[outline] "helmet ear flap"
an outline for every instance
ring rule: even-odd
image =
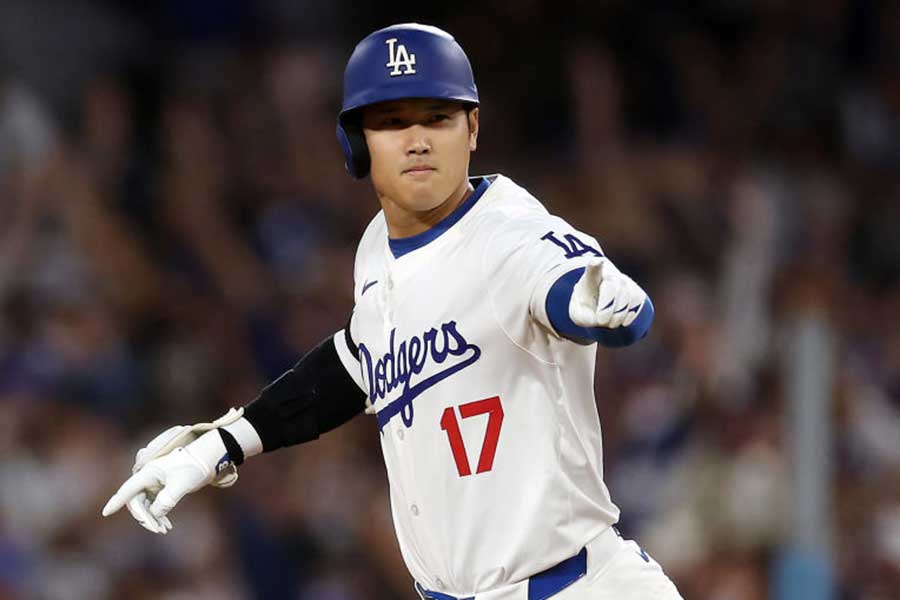
[[[345,158],[345,168],[354,179],[361,179],[369,174],[370,166],[370,158],[364,134],[362,129],[351,124],[343,124],[339,118],[336,134]]]

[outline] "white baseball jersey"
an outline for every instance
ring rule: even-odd
[[[602,255],[596,240],[548,213],[538,200],[505,176],[482,178],[475,193],[439,225],[417,236],[390,242],[383,214],[376,215],[361,239],[355,263],[355,307],[350,329],[359,350],[358,362],[338,343],[341,359],[367,396],[377,419],[389,481],[393,518],[402,554],[411,573],[425,588],[463,597],[525,579],[578,553],[588,541],[617,521],[618,512],[603,481],[601,435],[593,388],[596,345],[582,345],[558,336],[550,325],[545,306],[548,289],[562,275]]]

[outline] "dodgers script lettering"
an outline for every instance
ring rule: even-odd
[[[371,405],[387,398],[397,388],[402,389],[397,396],[378,411],[377,415],[380,431],[395,415],[400,414],[406,427],[411,427],[413,420],[413,400],[429,388],[476,362],[481,357],[481,348],[467,341],[458,330],[456,320],[441,324],[440,329],[432,328],[417,336],[396,343],[396,328],[390,332],[388,351],[380,358],[374,360],[368,347],[363,343],[359,344],[362,374],[367,383]],[[431,365],[446,365],[435,373]]]

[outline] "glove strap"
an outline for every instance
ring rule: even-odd
[[[186,428],[156,452],[151,458],[163,456],[177,448],[185,445],[205,432],[231,424],[240,419],[243,415],[243,407],[238,408],[231,408],[226,414],[212,422],[202,423],[198,423]]]

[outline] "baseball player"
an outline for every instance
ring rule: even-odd
[[[620,348],[644,338],[655,314],[648,295],[604,255],[597,240],[552,215],[530,193],[503,175],[468,177],[469,161],[479,134],[479,99],[468,57],[450,34],[429,25],[402,24],[375,31],[357,45],[344,72],[344,99],[336,130],[352,177],[370,177],[381,208],[362,236],[355,259],[355,308],[345,328],[316,347],[248,404],[211,423],[170,428],[138,453],[133,474],[102,508],[106,516],[126,507],[144,528],[163,534],[173,527],[167,515],[184,496],[209,484],[227,487],[237,479],[236,467],[254,455],[313,440],[362,412],[370,415],[379,435],[388,474],[393,519],[402,554],[420,597],[431,600],[664,599],[681,598],[658,564],[633,542],[623,540],[613,527],[619,515],[603,480],[601,433],[593,392],[596,345]]]

